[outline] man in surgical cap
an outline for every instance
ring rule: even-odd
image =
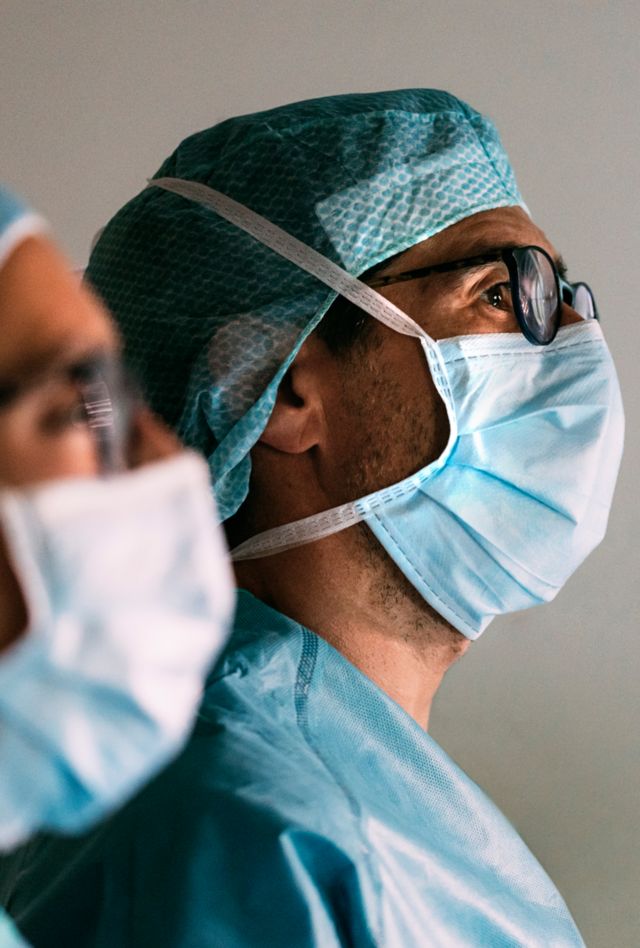
[[[511,826],[426,732],[432,699],[447,669],[496,616],[549,600],[603,535],[621,451],[623,422],[618,384],[587,285],[568,283],[557,251],[527,213],[492,123],[446,92],[410,90],[319,99],[225,122],[185,140],[141,192],[107,226],[92,256],[88,277],[118,317],[131,360],[155,409],[205,456],[236,560],[239,596],[234,635],[208,684],[193,738],[181,757],[115,818],[73,846],[46,839],[5,868],[4,900],[36,945],[272,946],[579,945],[583,942],[557,890]]]
[[[0,851],[12,848],[43,828],[76,833],[92,825],[132,794],[176,754],[186,739],[199,701],[203,678],[225,640],[232,604],[232,582],[223,543],[213,522],[214,512],[205,463],[192,452],[182,450],[174,436],[129,395],[119,371],[118,336],[102,304],[81,284],[52,240],[46,222],[13,193],[0,186],[0,324],[3,342],[0,354]],[[0,946],[25,944],[0,909]]]

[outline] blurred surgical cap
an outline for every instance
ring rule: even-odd
[[[222,519],[232,516],[248,494],[251,449],[262,434],[274,405],[278,385],[302,344],[335,299],[336,293],[209,209],[163,189],[148,188],[128,202],[107,225],[93,251],[86,274],[120,323],[128,358],[153,408],[192,446],[207,456]],[[320,98],[228,120],[185,139],[155,174],[204,183],[241,202],[356,275],[473,214],[498,207],[523,204],[507,157],[492,123],[452,95],[436,90],[419,89]]]
[[[18,244],[28,237],[48,231],[48,226],[42,217],[34,212],[24,201],[6,187],[0,184],[0,268],[2,267]]]

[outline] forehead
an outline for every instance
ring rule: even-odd
[[[544,233],[520,207],[505,207],[478,213],[462,220],[432,237],[417,244],[398,256],[389,265],[388,272],[395,272],[476,255],[495,248],[530,244],[537,245],[548,251],[554,259],[559,255]]]
[[[23,375],[45,370],[49,365],[81,357],[89,351],[114,349],[117,345],[116,336],[109,318],[101,305],[77,280],[69,270],[68,265],[52,245],[40,240],[27,240],[16,249],[0,272],[0,322],[3,344],[0,348],[0,375],[18,379]]]

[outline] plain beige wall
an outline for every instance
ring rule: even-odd
[[[499,126],[533,214],[568,260],[572,277],[588,279],[597,293],[605,329],[619,367],[628,413],[628,445],[608,538],[551,606],[497,622],[450,675],[437,700],[432,732],[455,759],[482,785],[510,817],[562,890],[590,946],[639,946],[638,883],[640,878],[639,751],[638,467],[640,316],[638,310],[640,93],[638,4],[621,2],[454,0],[315,1],[119,0],[1,0],[0,5],[0,178],[20,189],[49,217],[78,265],[84,263],[92,234],[149,176],[183,136],[230,115],[324,94],[422,85],[450,89],[492,116]]]

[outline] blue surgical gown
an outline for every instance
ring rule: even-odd
[[[75,840],[39,837],[0,864],[1,898],[35,948],[71,946],[182,948],[294,948],[298,946],[528,946],[574,946],[584,944],[558,891],[512,827],[485,795],[410,717],[324,640],[247,594],[241,593],[232,641],[209,679],[194,734],[182,755],[115,816],[84,837]]]
[[[27,945],[18,933],[12,921],[5,913],[0,910],[0,948],[27,948]]]

